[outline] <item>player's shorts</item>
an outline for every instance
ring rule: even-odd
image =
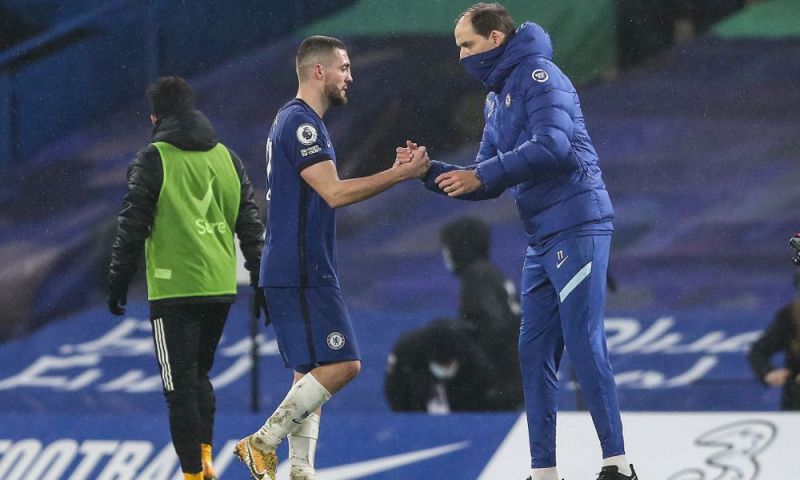
[[[268,313],[277,337],[278,345],[286,366],[301,373],[306,373],[321,365],[345,361],[360,360],[360,354],[353,328],[338,287],[318,287],[310,288],[282,287],[264,287]]]

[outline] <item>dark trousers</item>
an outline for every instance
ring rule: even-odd
[[[793,380],[797,377],[797,373],[792,373],[787,382],[783,387],[781,403],[781,409],[785,411],[800,411],[800,385]]]
[[[215,353],[230,307],[230,303],[205,303],[170,305],[152,303],[150,310],[150,316],[157,359],[161,373],[163,389],[169,411],[169,422],[172,439],[183,473],[197,473],[202,470],[201,455],[201,443],[212,444],[215,407],[215,398],[208,374],[212,367]]]

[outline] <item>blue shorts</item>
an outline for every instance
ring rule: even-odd
[[[268,313],[277,337],[278,345],[286,366],[300,373],[306,373],[321,365],[352,360],[360,360],[359,350],[351,322],[338,287],[320,287],[308,288],[286,287],[264,287]]]

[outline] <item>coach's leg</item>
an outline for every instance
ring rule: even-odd
[[[586,399],[601,444],[604,460],[624,455],[624,445],[616,386],[607,350],[604,322],[606,287],[606,277],[611,235],[578,237],[553,247],[560,249],[574,261],[563,266],[559,282],[560,313],[565,342],[579,382]]]
[[[547,278],[543,267],[536,256],[530,255],[526,258],[523,272],[521,301],[522,319],[519,340],[519,353],[529,434],[532,474],[533,480],[558,479],[556,468],[556,424],[558,380],[556,376],[564,346],[558,316],[555,290]]]
[[[198,474],[202,471],[200,439],[201,422],[197,398],[198,380],[198,366],[197,362],[200,331],[200,325],[189,306],[152,306],[151,311],[151,321],[157,357],[161,374],[163,389],[169,411],[169,423],[173,444],[180,462],[181,469],[186,474]]]

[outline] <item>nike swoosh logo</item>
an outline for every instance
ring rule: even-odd
[[[213,195],[212,185],[215,178],[213,176],[209,182],[207,190],[204,196],[198,204],[202,212],[206,214],[210,205]]]
[[[317,476],[326,480],[354,480],[401,467],[409,464],[416,463],[469,447],[469,442],[465,441],[456,443],[395,455],[318,470]],[[290,470],[289,462],[284,462],[279,467],[277,473],[278,478],[287,478]]]
[[[567,256],[562,259],[562,260],[557,262],[556,264],[556,268],[559,269],[568,258],[568,256]]]

